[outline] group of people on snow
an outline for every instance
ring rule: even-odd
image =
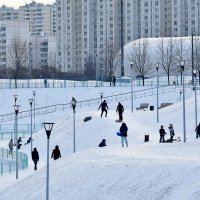
[[[37,170],[37,164],[39,161],[39,154],[37,150],[37,148],[34,148],[32,152],[32,159],[34,163],[34,170]],[[54,150],[52,151],[51,158],[53,158],[55,160],[59,159],[60,157],[61,159],[61,153],[59,149],[59,147],[60,146],[56,145]]]
[[[101,107],[101,118],[102,118],[104,111],[105,113],[105,117],[107,117],[108,109],[109,109],[107,103],[105,99],[100,105],[98,109],[98,111]],[[118,112],[119,118],[118,122],[119,121],[123,121],[123,118],[124,106],[119,102],[116,109],[116,112]]]

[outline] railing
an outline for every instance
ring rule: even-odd
[[[11,172],[16,170],[16,151],[14,151],[10,154],[8,149],[2,148],[0,148],[0,174],[3,175],[5,173],[11,173]],[[19,169],[24,169],[28,167],[28,156],[25,154],[21,152],[18,152],[18,165]]]
[[[87,81],[83,80],[79,81],[73,80],[66,80],[48,79],[46,84],[44,83],[44,79],[26,79],[22,80],[18,79],[17,82],[17,88],[57,88],[78,87],[110,87],[110,82],[97,81],[93,80]],[[10,89],[15,88],[15,80],[13,79],[0,79],[0,89]],[[131,77],[120,77],[122,78],[117,78],[116,85],[116,87],[129,87],[131,84]],[[150,77],[152,78],[145,79],[144,82],[145,86],[155,86],[157,85],[157,81],[156,77]],[[177,86],[181,86],[181,76],[170,76],[170,84],[172,85],[175,80]],[[159,84],[160,86],[164,86],[168,85],[168,80],[167,76],[159,76]],[[135,77],[133,77],[133,85],[136,86],[142,86],[143,82],[141,78],[140,79]],[[185,76],[185,84],[191,82],[191,76]]]
[[[71,103],[67,103],[69,104],[60,104],[54,105],[38,108],[35,109],[35,115],[43,115],[59,111],[64,111],[71,108]],[[102,98],[105,99],[106,99],[108,103],[112,102],[125,101],[131,99],[131,92],[126,92],[128,93],[121,93],[116,95],[106,96]],[[133,98],[140,98],[142,97],[156,95],[157,93],[157,88],[155,87],[153,88],[140,90],[138,91],[134,91],[133,94]],[[96,99],[91,99],[83,101],[78,101],[77,103],[77,107],[88,106],[98,106],[101,102],[101,98],[94,98]],[[15,119],[15,115],[14,113],[10,113],[12,114],[0,115],[0,122],[4,122],[11,121]],[[161,86],[163,87],[159,87],[159,93],[165,93],[175,91],[177,87],[173,86],[170,87],[166,86]],[[23,111],[18,113],[18,119],[29,117],[30,117],[31,110],[26,110],[28,111]]]
[[[0,140],[11,139],[13,139],[14,133],[14,124],[0,124]],[[30,136],[31,124],[18,124],[18,136],[21,137]],[[34,133],[41,129],[42,129],[42,124],[35,124],[35,128],[33,130],[32,128],[32,133]]]

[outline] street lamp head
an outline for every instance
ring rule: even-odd
[[[51,123],[45,122],[43,124],[46,132],[47,138],[48,139],[50,139],[50,136],[53,126],[55,123]]]
[[[28,99],[30,104],[31,106],[32,104],[34,99]]]
[[[181,68],[183,72],[184,70],[185,60],[184,62],[184,60],[180,62],[180,66]]]
[[[101,100],[103,97],[103,92],[101,92],[100,94]]]
[[[16,114],[18,114],[20,106],[21,105],[14,105],[14,109]]]
[[[196,69],[193,69],[193,74],[196,75],[197,71]]]
[[[18,96],[18,95],[13,95],[16,103]]]
[[[33,95],[35,96],[36,92],[37,91],[33,91]]]
[[[130,62],[131,68],[133,67],[133,62]]]
[[[159,67],[159,63],[156,63],[156,69],[158,72]]]

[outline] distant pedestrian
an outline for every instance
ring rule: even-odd
[[[37,170],[37,164],[39,161],[39,154],[36,148],[34,148],[34,150],[32,152],[32,159],[34,163],[34,170]]]
[[[119,116],[119,121],[123,121],[123,115],[124,109],[123,105],[119,102],[117,107],[116,112],[118,112]]]
[[[166,133],[164,128],[162,124],[161,127],[159,131],[160,137],[160,141],[158,142],[162,143],[160,142],[164,143],[165,142],[165,138],[164,138]]]
[[[124,146],[124,140],[125,142],[127,147],[128,147],[128,143],[127,136],[128,128],[125,123],[122,123],[122,124],[119,131],[120,131],[121,135],[121,144],[123,148]]]
[[[76,104],[77,102],[75,98],[73,97],[72,96],[71,104],[74,112],[75,112]]]
[[[51,158],[53,158],[55,160],[59,159],[60,157],[61,159],[61,154],[59,148],[58,144],[57,146],[56,144],[55,148],[52,153]]]
[[[106,101],[107,100],[104,100],[99,107],[98,110],[101,108],[101,116],[102,118],[103,112],[107,113],[105,115],[106,118],[107,116],[108,110],[107,112],[108,107]]]
[[[106,140],[104,138],[101,143],[100,142],[99,147],[103,147],[106,146]]]
[[[13,150],[14,142],[13,144],[13,140],[12,138],[9,142],[8,147],[9,145],[9,153],[12,154]]]
[[[116,77],[114,75],[112,80],[113,84],[114,88],[115,87],[116,81]]]
[[[173,138],[175,134],[174,131],[173,125],[171,123],[168,128],[170,133],[170,141],[173,142]]]
[[[200,122],[199,124],[196,128],[195,130],[196,132],[196,138],[200,137]]]
[[[47,79],[44,79],[44,87],[47,88]]]

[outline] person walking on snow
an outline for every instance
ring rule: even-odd
[[[13,140],[12,138],[9,142],[8,147],[9,145],[9,153],[12,154],[14,143],[13,144]]]
[[[116,112],[118,112],[119,116],[119,121],[123,121],[123,115],[122,115],[124,111],[124,109],[123,105],[119,102],[117,107]]]
[[[32,159],[34,163],[34,170],[37,170],[37,164],[39,160],[39,156],[38,152],[36,148],[34,148],[34,150],[32,152]]]
[[[98,110],[101,108],[101,117],[102,117],[104,110],[106,114],[105,113],[105,117],[107,117],[107,111],[108,107],[106,101],[107,100],[104,100],[99,107]]]
[[[125,142],[127,147],[128,147],[128,143],[127,136],[128,128],[125,123],[122,123],[122,124],[119,131],[120,131],[121,135],[121,144],[123,148],[124,146],[124,140]]]
[[[196,128],[195,130],[196,132],[196,138],[200,137],[200,122],[199,124]]]
[[[53,158],[55,160],[59,159],[60,157],[61,159],[61,154],[59,148],[58,144],[57,146],[56,144],[55,148],[52,153],[51,158]]]
[[[160,137],[160,142],[159,140],[160,144],[162,141],[164,143],[165,142],[165,138],[164,137],[166,133],[164,128],[162,124],[161,127],[159,131]]]

